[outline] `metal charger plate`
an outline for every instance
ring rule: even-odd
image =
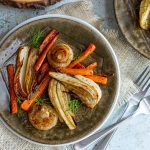
[[[119,92],[120,84],[120,73],[118,64],[117,59],[111,46],[105,38],[99,31],[89,24],[79,19],[73,17],[58,15],[45,15],[37,17],[28,20],[22,23],[13,29],[4,37],[0,43],[0,68],[1,73],[0,80],[0,96],[1,94],[0,103],[0,109],[1,121],[14,133],[20,137],[24,139],[37,144],[46,145],[62,145],[74,143],[79,141],[87,137],[97,131],[105,122],[108,118],[116,104]],[[94,58],[104,57],[103,72],[113,72],[114,76],[110,77],[109,81],[107,86],[101,86],[103,94],[102,98],[98,105],[92,110],[84,106],[78,111],[80,112],[77,116],[77,123],[78,125],[76,129],[71,131],[65,124],[59,124],[51,130],[45,131],[41,131],[36,129],[29,123],[26,112],[21,111],[16,115],[11,115],[9,112],[9,96],[7,86],[7,79],[6,66],[10,63],[15,63],[16,54],[17,48],[21,45],[26,43],[29,36],[32,28],[37,28],[46,29],[47,27],[52,28],[56,28],[61,34],[60,39],[78,49],[86,47],[92,41],[97,47]],[[78,29],[75,33],[74,29]]]
[[[140,16],[138,16],[140,4],[141,1],[137,0],[116,0],[114,1],[116,17],[120,28],[123,34],[129,43],[140,53],[144,56],[150,59],[150,31],[148,30],[143,30],[139,27],[138,22],[139,18],[138,17]]]

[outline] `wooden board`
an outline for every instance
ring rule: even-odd
[[[10,5],[16,7],[22,8],[35,7],[47,6],[52,5],[62,0],[0,0],[0,3],[2,3],[6,5]]]

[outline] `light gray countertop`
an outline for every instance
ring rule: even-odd
[[[150,148],[150,144],[149,140],[150,134],[150,117],[148,116],[140,116],[120,127],[113,138],[108,147],[107,150],[149,150]],[[18,24],[27,19],[41,14],[41,11],[33,9],[19,9],[6,6],[0,5],[0,38],[4,36],[8,31]],[[106,27],[106,28],[110,29],[114,29],[118,28],[114,13],[113,0],[93,0],[94,5],[95,9],[94,9],[96,14],[103,20]],[[111,122],[111,120],[108,121]]]

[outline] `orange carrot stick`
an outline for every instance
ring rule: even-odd
[[[8,78],[9,89],[10,99],[10,108],[11,114],[16,114],[18,112],[17,101],[16,95],[14,89],[14,66],[15,65],[11,64],[7,66]]]
[[[34,66],[34,70],[37,72],[41,66],[46,57],[47,54],[50,49],[53,45],[57,39],[59,35],[59,32],[49,43],[45,49],[43,51],[39,57],[37,61]]]
[[[97,66],[97,62],[95,62],[86,67],[88,69],[95,69]]]
[[[36,101],[43,93],[46,89],[48,85],[50,80],[50,75],[49,77],[48,73],[42,81],[37,88],[35,92],[31,97],[29,100],[25,100],[20,106],[22,107],[20,108],[26,111],[28,111],[30,108]]]
[[[49,64],[47,62],[43,64],[42,65],[38,72],[38,78],[37,79],[38,83],[40,83],[46,74],[49,72],[50,68]]]
[[[86,59],[95,49],[96,48],[94,44],[90,43],[90,44],[87,49],[83,52],[81,56],[70,64],[68,67],[68,68],[72,68],[78,64],[79,63]]]
[[[62,68],[58,70],[60,71],[60,72],[72,75],[93,75],[93,70],[91,69],[76,69],[66,68]]]
[[[79,63],[73,68],[78,69],[85,69],[85,66],[80,63]]]
[[[40,46],[40,52],[41,52],[45,49],[47,45],[52,39],[56,34],[58,32],[54,29],[52,29],[47,35]]]
[[[106,85],[108,81],[108,78],[106,76],[98,75],[95,75],[91,76],[84,76],[100,84]]]

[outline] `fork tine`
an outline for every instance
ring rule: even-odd
[[[149,64],[146,68],[137,79],[135,82],[135,84],[139,86],[140,87],[142,87],[144,85],[145,85],[145,84],[147,80],[147,78],[146,78],[150,71],[150,66]],[[141,86],[141,85],[142,85],[142,86]]]
[[[149,96],[150,90],[150,83],[149,85],[146,89],[145,92],[146,90],[145,97]]]
[[[140,89],[143,91],[145,91],[148,86],[149,88],[150,84],[150,77],[149,77],[146,82],[144,86],[143,84],[143,87]]]
[[[149,82],[150,76],[150,72],[145,76],[145,80],[144,78],[143,80],[139,86],[142,91],[143,89],[147,84]]]

